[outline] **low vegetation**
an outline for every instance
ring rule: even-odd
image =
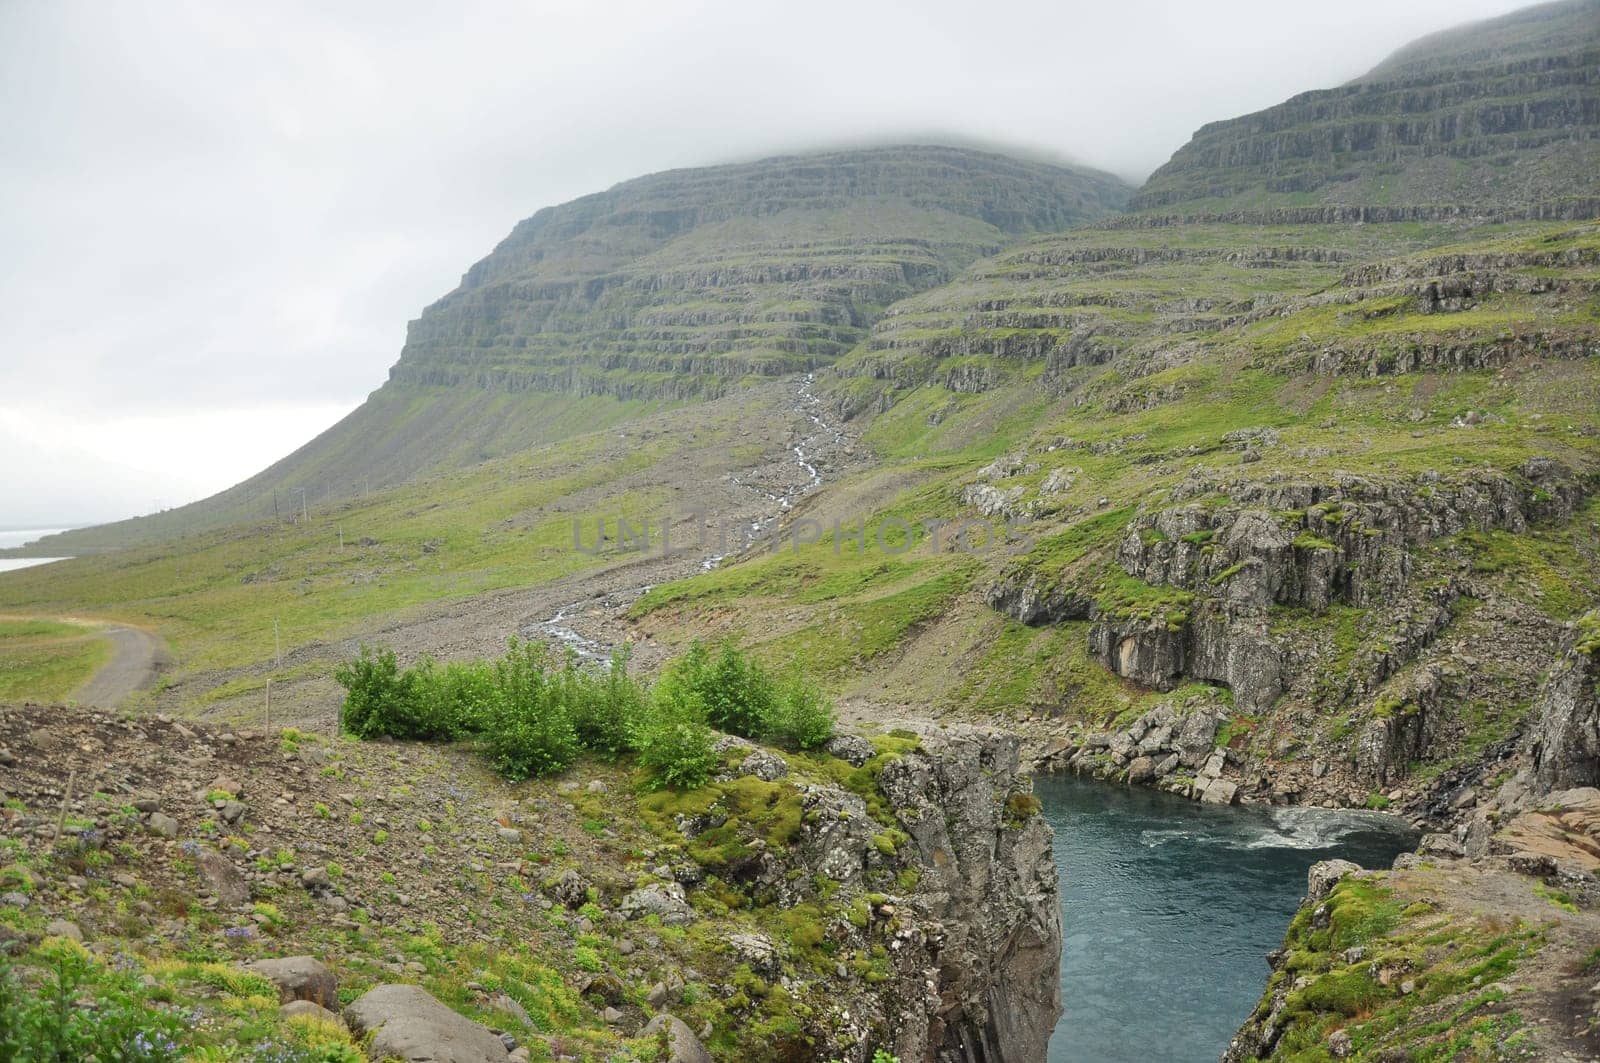
[[[93,630],[82,625],[49,620],[27,619],[0,619],[0,702],[30,699],[44,701],[64,700],[110,658],[110,645]]]
[[[654,684],[629,674],[629,650],[619,649],[606,667],[584,666],[573,652],[559,659],[543,644],[512,639],[502,658],[439,665],[428,659],[402,671],[392,650],[367,650],[337,670],[336,679],[347,691],[339,722],[342,730],[363,740],[383,737],[430,741],[476,740],[502,776],[515,780],[562,772],[586,751],[608,759],[635,755],[656,785],[690,789],[704,785],[720,761],[714,749],[714,730],[804,751],[818,749],[834,735],[835,717],[831,701],[796,673],[781,677],[728,641],[713,650],[698,641],[664,668]]]

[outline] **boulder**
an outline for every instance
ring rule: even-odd
[[[729,935],[727,941],[731,953],[738,962],[748,965],[752,971],[765,978],[774,979],[782,972],[782,957],[776,944],[765,935],[753,932],[738,932]]]
[[[580,987],[580,995],[587,997],[591,996],[608,1005],[616,1006],[625,1003],[627,996],[626,986],[614,975],[603,972],[589,976]]]
[[[44,930],[45,936],[65,938],[78,943],[83,942],[84,938],[82,930],[73,922],[62,919],[56,919],[47,924]]]
[[[641,1031],[641,1038],[662,1040],[666,1046],[665,1063],[713,1063],[712,1057],[693,1032],[683,1021],[670,1014],[656,1015]]]
[[[589,883],[576,871],[569,868],[548,882],[546,889],[551,896],[565,906],[572,909],[580,908],[588,899]]]
[[[146,827],[152,833],[168,839],[176,838],[179,830],[179,824],[175,819],[161,812],[151,812],[146,821]]]
[[[1230,805],[1236,802],[1238,795],[1238,785],[1231,780],[1216,778],[1208,783],[1200,795],[1200,800],[1204,803],[1208,803]]]
[[[297,1001],[307,1001],[325,1008],[336,1007],[338,1003],[337,982],[331,971],[312,956],[297,956],[259,960],[246,965],[245,970],[266,978],[278,988],[281,1003],[287,1004]]]
[[[245,792],[242,783],[230,776],[217,776],[207,787],[207,793],[217,793],[226,794],[230,798],[237,798],[243,796]]]
[[[1361,866],[1348,860],[1336,859],[1316,862],[1308,871],[1307,902],[1315,904],[1325,898],[1345,875],[1361,871]]]
[[[1156,760],[1147,754],[1135,758],[1129,765],[1127,771],[1127,782],[1135,785],[1148,783],[1156,777]]]
[[[693,922],[695,917],[693,910],[688,905],[683,887],[676,883],[656,883],[634,890],[623,897],[617,909],[625,919],[633,920],[656,914],[665,925],[680,925]]]
[[[780,756],[766,750],[757,749],[751,752],[742,762],[739,769],[741,775],[752,776],[771,783],[787,775],[789,771],[788,763]]]
[[[1418,847],[1418,851],[1426,855],[1439,857],[1460,858],[1465,855],[1465,850],[1460,841],[1450,835],[1441,833],[1425,834]]]
[[[310,1000],[295,1000],[282,1005],[279,1010],[280,1019],[289,1020],[297,1018],[311,1019],[345,1028],[344,1020],[336,1013]]]
[[[233,907],[247,902],[250,897],[250,886],[244,875],[228,858],[213,850],[203,849],[197,855],[195,859],[198,874],[206,887],[222,905]]]
[[[830,755],[846,761],[855,767],[860,767],[877,754],[876,747],[867,739],[857,735],[841,734],[829,740],[824,747],[824,751]]]
[[[451,1010],[418,986],[391,984],[377,986],[349,1005],[342,1013],[354,1037],[372,1037],[366,1048],[370,1059],[385,1060],[392,1057],[412,1063],[505,1063],[509,1054],[502,1040],[487,1028]]]

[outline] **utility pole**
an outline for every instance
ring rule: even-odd
[[[309,523],[307,496],[306,488],[301,487],[302,499],[302,522]]]
[[[272,680],[269,676],[266,682],[265,728],[266,732],[270,737],[271,729],[271,686]]]
[[[281,668],[281,641],[279,631],[279,622],[275,617],[274,622],[275,659],[276,667]]]

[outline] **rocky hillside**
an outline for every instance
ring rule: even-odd
[[[179,1047],[139,1058],[237,1058],[226,1046],[247,1046],[253,1059],[359,1059],[351,1040],[370,1033],[372,1059],[653,1059],[662,1030],[676,1046],[672,1059],[867,1060],[879,1048],[907,1060],[988,1063],[1038,1059],[1057,1015],[1060,927],[1048,833],[1019,771],[1016,740],[986,736],[836,738],[830,754],[784,755],[727,739],[724,772],[704,790],[648,792],[627,767],[585,762],[566,777],[511,787],[485,774],[465,749],[365,744],[302,732],[229,732],[152,716],[135,720],[40,706],[1,711],[0,960],[35,993],[61,954],[82,957],[82,980],[107,1011],[128,1011],[152,1041],[159,1030]]]
[[[1163,208],[1186,213],[1266,209],[1284,221],[1309,207],[1370,208],[1368,218],[1425,220],[1463,211],[1514,217],[1594,217],[1600,208],[1593,175],[1600,169],[1600,4],[1592,0],[1563,0],[1446,32],[1412,44],[1348,86],[1307,92],[1259,113],[1207,124],[1135,196],[1135,209]]]
[[[1533,722],[1521,744],[1503,754],[1497,789],[1459,790],[1441,817],[1441,831],[1425,836],[1418,853],[1401,855],[1391,870],[1364,870],[1344,860],[1318,864],[1310,871],[1308,895],[1281,949],[1269,957],[1273,972],[1262,1000],[1225,1055],[1226,1063],[1297,1058],[1371,1059],[1414,1058],[1580,1061],[1600,1058],[1600,885],[1600,790],[1594,787],[1600,766],[1600,612],[1584,617],[1535,698]]]

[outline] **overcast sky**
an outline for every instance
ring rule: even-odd
[[[750,0],[472,4],[0,0],[0,528],[106,520],[194,500],[246,477],[332,423],[381,383],[403,344],[405,324],[532,211],[644,173],[846,141],[972,138],[1093,164],[1139,181],[1202,124],[1271,105],[1299,91],[1341,83],[1421,33],[1522,6],[1513,0],[1107,2]]]

